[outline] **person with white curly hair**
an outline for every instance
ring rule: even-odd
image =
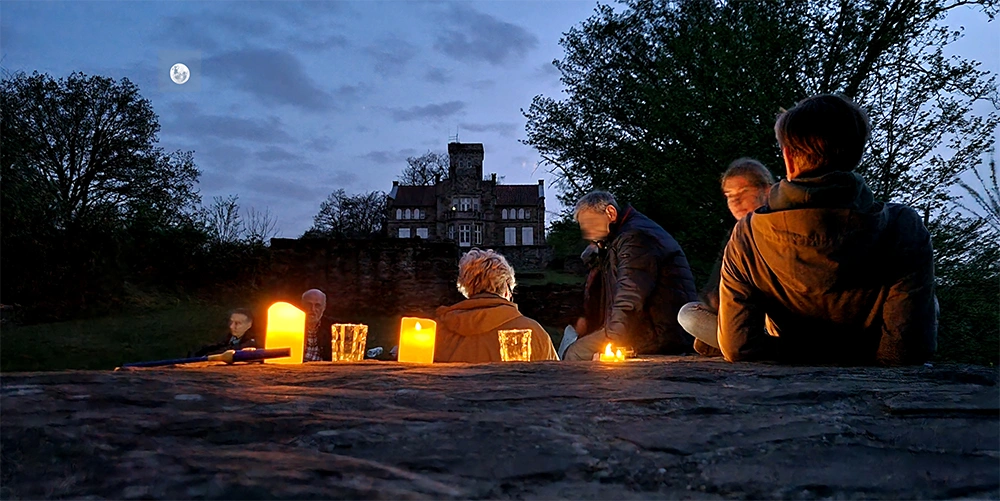
[[[522,315],[512,300],[516,283],[514,269],[501,254],[494,251],[474,248],[462,256],[459,263],[458,289],[467,299],[451,306],[439,307],[436,313],[437,333],[435,352],[435,362],[465,362],[476,363],[501,361],[498,331],[510,329],[528,329],[532,330],[531,343],[531,360],[559,360],[549,334],[536,321]]]

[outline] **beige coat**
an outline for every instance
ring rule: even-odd
[[[492,294],[484,293],[475,296],[451,306],[441,307],[436,311],[437,330],[434,362],[461,362],[480,363],[501,361],[498,331],[506,329],[532,329],[531,350],[531,360],[559,360],[549,334],[535,321],[520,314],[516,304]]]

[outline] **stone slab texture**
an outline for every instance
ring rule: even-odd
[[[995,368],[950,365],[892,368],[789,367],[740,364],[690,357],[653,357],[620,363],[446,364],[423,366],[374,361],[302,365],[201,365],[124,371],[3,374],[0,381],[0,496],[4,499],[74,498],[83,499],[651,499],[659,498],[737,499],[1000,499],[1000,391]]]

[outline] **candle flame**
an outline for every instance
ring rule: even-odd
[[[615,355],[612,351],[612,344],[610,343],[606,345],[605,353],[603,353],[607,356],[612,357]]]
[[[621,349],[618,349],[615,355],[617,359],[622,360],[624,359],[624,356]]]
[[[415,330],[421,330],[421,324],[418,322],[416,322],[415,325]]]

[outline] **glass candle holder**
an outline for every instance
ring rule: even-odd
[[[331,344],[332,361],[342,361],[355,362],[363,360],[366,346],[368,330],[368,326],[363,324],[333,324],[331,327]]]
[[[529,329],[512,329],[510,330],[498,330],[498,337],[500,349],[501,360],[505,362],[514,361],[531,361],[531,337],[532,331]]]

